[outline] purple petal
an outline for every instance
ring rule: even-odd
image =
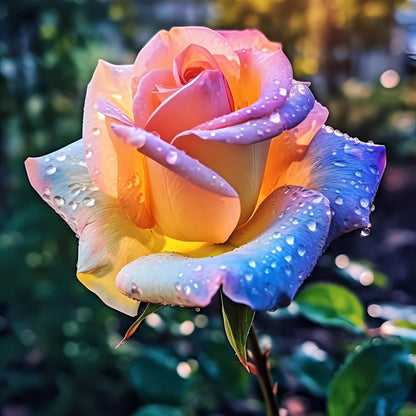
[[[191,258],[172,253],[163,253],[143,257],[124,267],[117,277],[116,284],[120,291],[130,297],[154,303],[177,304],[187,306],[206,306],[222,284],[224,294],[236,302],[245,304],[256,310],[265,310],[288,304],[303,281],[311,271],[322,252],[326,240],[331,218],[328,200],[318,192],[298,187],[284,187],[275,191],[261,205],[252,219],[232,235],[228,243],[237,248],[224,254],[213,257]]]
[[[112,124],[112,128],[116,135],[126,143],[137,148],[138,151],[173,172],[199,187],[223,196],[230,197],[238,197],[236,191],[220,176],[216,173],[202,164],[197,160],[189,156],[184,152],[179,150],[174,146],[164,141],[154,134],[137,127],[132,127],[120,124]]]
[[[239,124],[226,127],[227,121],[226,117],[221,118],[220,121],[224,121],[223,125],[219,128],[215,130],[199,130],[202,126],[179,134],[174,140],[178,140],[182,137],[192,134],[197,136],[205,140],[215,141],[243,145],[251,144],[270,139],[280,134],[285,130],[291,129],[303,121],[307,116],[314,106],[315,100],[310,90],[305,84],[297,82],[293,84],[289,97],[282,107],[277,110],[257,119],[245,121]]]
[[[332,221],[327,243],[343,233],[368,226],[372,202],[374,198],[385,167],[386,160],[384,146],[361,142],[357,139],[353,139],[329,126],[324,126],[316,135],[312,141],[303,160],[299,163],[294,163],[289,169],[283,182],[287,184],[300,184],[319,191],[329,199],[334,215]]]

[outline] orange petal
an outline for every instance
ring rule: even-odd
[[[292,162],[301,160],[304,156],[309,144],[316,133],[320,129],[327,118],[328,114],[328,110],[319,103],[315,102],[314,106],[304,121],[292,129],[285,131],[271,141],[269,153],[265,170],[263,182],[261,188],[261,198],[260,202],[272,192],[278,186],[280,177],[288,168]]]
[[[144,163],[144,157],[132,148],[119,140],[112,130],[110,125],[115,116],[125,122],[132,118],[132,100],[130,88],[131,66],[118,66],[100,61],[88,87],[84,110],[83,136],[85,152],[85,158],[90,176],[93,181],[104,193],[119,200],[121,206],[125,208],[129,216],[136,225],[145,228],[151,227],[154,223],[145,206],[146,179]],[[108,112],[107,117],[103,112],[107,111],[101,107],[107,108]]]
[[[225,242],[236,226],[240,216],[240,203],[238,197],[229,197],[213,193],[194,185],[185,179],[152,160],[148,160],[149,188],[152,214],[160,230],[169,237],[186,241],[196,241],[216,243],[221,243]]]
[[[206,140],[201,139],[195,135],[190,134],[178,137],[174,142],[175,146],[184,151],[189,155],[198,160],[204,165],[215,171],[229,183],[236,191],[240,199],[241,209],[241,215],[239,220],[239,224],[246,222],[252,214],[257,202],[267,157],[270,141],[266,141],[249,145],[238,145]]]

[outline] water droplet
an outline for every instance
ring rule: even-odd
[[[273,233],[273,238],[277,239],[281,237],[281,233],[276,231],[276,232]]]
[[[334,129],[332,127],[328,126],[324,126],[325,129],[327,133],[331,133],[330,134],[334,132]]]
[[[292,266],[288,264],[286,264],[284,268],[285,274],[289,277],[291,276],[292,272]]]
[[[333,165],[337,167],[345,167],[346,165],[346,164],[339,162],[334,162]]]
[[[343,203],[343,199],[341,197],[337,197],[335,200],[335,203],[338,205],[342,205]]]
[[[251,273],[246,273],[245,276],[246,281],[251,281],[253,278],[253,274]]]
[[[313,232],[316,231],[317,225],[315,221],[308,221],[306,224],[309,230]]]
[[[45,173],[50,176],[51,175],[53,175],[56,171],[56,167],[53,165],[51,165],[47,167]]]
[[[78,207],[77,206],[76,202],[72,201],[71,200],[68,204],[68,206],[74,210]]]
[[[290,263],[292,259],[292,256],[291,255],[287,255],[283,258],[289,263]]]
[[[55,196],[53,199],[54,202],[57,207],[61,207],[63,206],[65,202],[64,198],[63,198],[59,196]]]
[[[95,203],[95,199],[90,197],[86,197],[82,200],[82,204],[89,207],[93,206]]]
[[[259,129],[257,130],[257,134],[261,136],[261,135],[265,135],[264,134],[263,130]]]
[[[178,158],[178,153],[175,151],[169,151],[166,157],[167,164],[168,163],[173,165],[174,164],[175,164]]]
[[[45,187],[44,190],[44,195],[45,195],[49,196],[51,192],[51,189],[49,187]]]
[[[363,208],[367,208],[369,207],[369,203],[368,199],[364,198],[361,198],[360,200],[360,204]]]
[[[279,88],[279,94],[282,96],[287,96],[287,90],[284,88]]]
[[[306,251],[306,250],[305,246],[301,245],[300,245],[297,250],[299,256],[302,257],[305,255]]]
[[[277,112],[275,112],[270,115],[270,121],[274,123],[280,123],[281,119],[280,114]]]
[[[112,97],[117,100],[121,100],[123,98],[121,94],[119,93],[114,93],[113,92]]]
[[[371,212],[374,212],[376,208],[374,204],[372,204],[371,207]]]
[[[197,266],[193,269],[195,272],[201,271],[199,270],[202,270],[202,267],[203,266],[199,265]]]
[[[56,159],[56,160],[61,162],[64,161],[65,161],[66,157],[66,155],[59,155],[61,156],[57,156]]]
[[[371,234],[371,230],[370,227],[366,227],[361,230],[360,235],[362,237],[367,237]]]
[[[99,128],[93,128],[92,133],[93,136],[97,136],[100,135],[101,132]]]
[[[92,156],[92,152],[90,151],[88,151],[85,156],[87,158],[85,159],[90,159]]]
[[[256,262],[252,260],[248,262],[248,265],[253,268],[257,267],[256,266]]]
[[[294,243],[294,237],[290,235],[289,234],[286,238],[286,243],[289,245],[293,245]]]
[[[102,113],[98,111],[97,112],[97,116],[99,120],[105,120],[105,115]]]

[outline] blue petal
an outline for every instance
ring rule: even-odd
[[[253,217],[245,226],[237,229],[228,242],[238,248],[216,257],[191,258],[172,253],[164,253],[145,256],[124,267],[117,277],[116,283],[118,288],[129,297],[154,303],[177,304],[185,306],[207,306],[221,285],[225,294],[236,302],[245,304],[256,310],[267,310],[289,303],[303,281],[311,271],[322,252],[327,236],[331,220],[331,214],[328,200],[318,192],[298,187],[284,187],[276,190],[263,202]]]
[[[384,171],[386,160],[384,146],[376,145],[372,143],[364,143],[348,136],[328,126],[324,126],[316,135],[312,141],[302,162],[293,165],[287,173],[285,184],[300,184],[319,191],[329,199],[333,213],[333,217],[328,237],[327,244],[340,235],[350,231],[368,226],[371,206]],[[303,176],[301,181],[296,179]]]

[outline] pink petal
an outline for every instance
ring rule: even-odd
[[[264,34],[256,29],[246,29],[244,30],[221,30],[216,32],[223,36],[229,41],[232,46],[234,50],[249,49],[256,49],[260,51],[267,52],[272,52],[278,49],[281,49],[281,44],[276,42],[269,41]]]
[[[182,51],[192,44],[198,45],[210,51],[211,55],[218,55],[226,58],[220,62],[220,69],[227,77],[230,76],[238,77],[240,60],[238,56],[225,38],[214,31],[205,27],[177,27],[167,31],[160,31],[148,42],[138,55],[134,64],[132,83],[132,89],[134,94],[141,78],[151,70],[163,68],[168,69],[172,69],[174,60]]]
[[[221,115],[228,114],[231,110],[227,93],[227,82],[221,72],[216,70],[206,70],[193,80],[163,102],[155,111],[149,119],[145,128],[148,131],[156,131],[164,141],[170,142],[178,133],[191,128],[205,121]]]
[[[169,94],[166,98],[178,89],[171,69],[155,69],[147,74],[141,79],[134,97],[133,104],[134,122],[137,127],[144,128],[151,115],[161,103],[162,101],[159,93],[162,88],[171,90]]]

